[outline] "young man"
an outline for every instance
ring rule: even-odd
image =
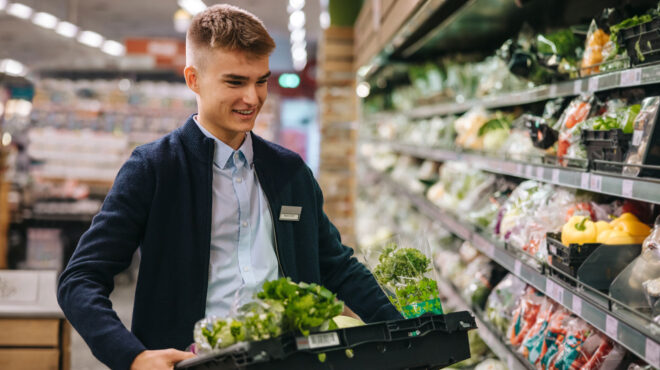
[[[88,344],[96,357],[113,369],[171,369],[174,363],[191,356],[181,351],[193,341],[192,333],[195,322],[208,315],[226,315],[237,296],[248,296],[258,290],[264,281],[287,275],[295,281],[316,282],[331,289],[367,322],[401,318],[367,269],[352,257],[352,251],[341,244],[340,235],[324,214],[321,191],[311,172],[298,155],[251,133],[256,117],[266,98],[270,54],[276,46],[259,19],[233,6],[219,5],[211,7],[194,17],[186,38],[187,66],[184,71],[187,85],[197,94],[198,114],[191,116],[183,126],[157,141],[137,148],[118,174],[100,212],[82,238],[59,282],[58,300],[66,316]],[[132,332],[127,331],[113,310],[108,297],[113,288],[113,277],[128,266],[138,245],[142,254],[134,304]]]

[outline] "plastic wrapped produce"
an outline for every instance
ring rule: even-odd
[[[543,355],[543,348],[550,321],[557,308],[557,304],[546,297],[541,306],[535,321],[527,332],[520,346],[519,351],[530,363],[535,364]]]
[[[454,121],[454,128],[457,134],[455,143],[459,147],[467,149],[480,150],[483,148],[483,140],[479,135],[479,131],[484,124],[489,121],[489,115],[483,107],[474,107]]]
[[[612,343],[611,340],[601,333],[595,333],[587,338],[584,342],[583,347],[583,352],[588,359],[586,363],[579,370],[613,370],[618,369],[626,354],[626,351],[620,346]]]
[[[547,300],[542,294],[531,287],[527,287],[525,293],[521,296],[516,308],[513,313],[512,319],[508,331],[507,336],[510,344],[517,348],[521,345],[527,334],[536,321],[536,317],[540,311],[542,306],[550,303]]]
[[[560,157],[560,163],[565,166],[570,162],[566,159],[587,159],[586,149],[580,144],[581,136],[581,132],[585,125],[583,124],[592,113],[595,107],[595,98],[591,95],[587,95],[583,94],[573,100],[564,111],[558,122],[559,128],[559,135],[557,151],[557,156]]]
[[[382,288],[387,292],[391,302],[406,318],[418,317],[425,313],[443,314],[443,310],[436,281],[435,270],[431,268],[431,253],[427,241],[424,237],[420,237],[416,241],[408,242],[398,238],[388,243],[379,254],[377,258],[377,263],[372,269],[374,276]],[[373,266],[375,262],[367,255],[367,264]]]
[[[599,73],[600,69],[601,68],[597,65],[603,62],[604,58],[603,53],[603,49],[609,41],[609,35],[597,26],[595,21],[592,21],[588,31],[586,43],[581,66],[581,76],[587,76],[593,74]]]
[[[553,357],[548,369],[556,369],[577,370],[586,364],[590,357],[583,349],[583,344],[588,337],[595,331],[582,320],[578,318],[574,318],[567,323],[567,332],[562,344],[558,349],[557,354]]]
[[[505,143],[506,139],[508,138],[513,119],[512,115],[507,115],[500,112],[496,112],[493,117],[484,124],[479,130],[478,135],[482,140],[483,146],[483,150],[487,152],[497,152],[501,146]]]
[[[646,98],[642,102],[641,109],[634,122],[633,127],[633,137],[631,146],[625,160],[625,164],[636,165],[649,164],[645,162],[648,152],[653,148],[648,145],[652,145],[651,141],[656,119],[660,105],[660,97],[655,96]],[[628,166],[624,166],[623,170],[623,174],[629,176],[639,176],[641,171],[640,167]]]
[[[556,304],[546,306],[546,310],[539,313],[536,322],[527,335],[521,346],[520,351],[529,362],[543,368],[547,368],[547,364],[552,360],[558,351],[562,340],[566,334],[567,328],[566,326],[571,317],[569,312],[560,307]]]
[[[489,296],[486,305],[486,316],[491,323],[501,332],[505,332],[509,328],[515,306],[519,299],[525,291],[526,284],[514,275],[508,274],[493,290]]]

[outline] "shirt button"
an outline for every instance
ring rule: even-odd
[[[242,181],[242,179],[243,178],[240,177],[236,178],[236,182],[239,183],[243,182]]]
[[[248,222],[247,221],[243,221],[242,224],[243,227],[247,227],[248,226]]]

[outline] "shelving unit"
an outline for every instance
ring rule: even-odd
[[[660,326],[649,318],[645,318],[622,305],[617,305],[615,310],[612,300],[588,291],[585,286],[578,284],[577,288],[550,274],[551,266],[535,266],[534,261],[505,248],[503,244],[492,240],[489,236],[474,227],[459,220],[453,215],[439,208],[422,196],[412,193],[385,175],[377,173],[371,175],[378,177],[395,193],[408,199],[419,211],[442,224],[446,229],[462,239],[471,241],[476,249],[536,289],[553,299],[633,353],[656,367],[660,367]]]
[[[561,186],[579,189],[660,204],[660,179],[644,178],[630,178],[602,172],[590,172],[585,169],[570,168],[524,162],[515,160],[465,152],[459,152],[443,149],[426,148],[407,144],[374,140],[370,140],[370,142],[386,145],[395,152],[419,158],[441,162],[453,160],[462,160],[475,167],[491,173],[507,175],[550,183]]]
[[[478,312],[465,301],[456,290],[454,286],[447,282],[443,281],[438,281],[438,287],[440,292],[446,299],[448,303],[460,311],[471,311],[475,317],[477,323],[479,335],[496,356],[507,363],[508,369],[513,370],[530,370],[535,367],[516,353],[514,349],[504,343],[502,336],[493,329],[484,319],[482,312]]]

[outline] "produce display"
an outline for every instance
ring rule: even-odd
[[[195,349],[196,353],[204,353],[215,349],[224,348],[241,341],[256,341],[276,337],[285,332],[299,332],[306,336],[311,332],[337,329],[338,325],[333,319],[341,314],[344,307],[343,302],[337,300],[336,295],[325,288],[316,284],[296,283],[287,278],[280,279],[264,283],[262,290],[256,294],[255,300],[242,305],[232,317],[222,318],[208,317],[197,322],[194,329]]]

